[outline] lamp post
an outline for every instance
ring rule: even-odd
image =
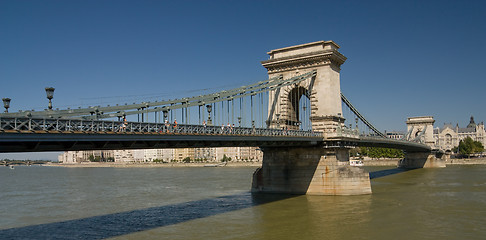
[[[2,98],[4,104],[5,112],[6,113],[8,113],[8,108],[10,107],[10,103],[11,99],[9,98]]]
[[[46,87],[45,89],[47,96],[48,100],[49,98],[49,102],[48,109],[51,110],[52,110],[52,100],[55,88],[51,87]]]
[[[144,111],[145,107],[141,107],[140,114],[141,112],[141,119],[143,123],[144,121]]]
[[[166,121],[168,116],[168,111],[170,110],[166,109],[163,109],[163,111],[164,123]]]
[[[241,127],[241,119],[243,118],[239,117],[238,118],[239,127]]]
[[[277,124],[277,128],[280,129],[280,113],[277,113],[276,116]]]
[[[206,105],[206,106],[208,113],[208,118],[207,123],[208,125],[212,125],[211,114],[212,109],[212,105],[210,104]]]

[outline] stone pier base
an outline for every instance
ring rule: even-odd
[[[362,169],[355,167],[349,166],[349,149],[325,149],[318,147],[310,148],[263,148],[264,153],[262,167],[256,170],[253,176],[252,192],[281,193],[319,195],[352,195],[371,194],[371,190],[369,174]]]
[[[439,168],[446,167],[446,159],[447,155],[433,153],[427,152],[408,152],[405,154],[405,158],[398,163],[398,167],[405,168],[411,168],[409,169],[418,168]]]

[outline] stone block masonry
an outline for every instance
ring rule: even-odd
[[[262,166],[254,174],[253,179],[252,192],[258,192],[321,195],[358,195],[371,193],[371,188],[369,174],[362,169],[357,167],[349,166],[349,153],[347,149],[326,149],[319,147],[313,147],[309,148],[263,148],[264,155]]]

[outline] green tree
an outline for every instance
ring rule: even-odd
[[[475,152],[478,153],[484,152],[485,149],[481,142],[477,141],[474,141],[475,148]]]
[[[94,162],[101,162],[101,157],[99,156],[90,155],[88,158],[89,161]]]
[[[360,150],[360,148],[353,148],[352,150],[351,148],[349,153],[350,157],[357,157],[361,155]]]
[[[389,148],[368,147],[361,147],[360,150],[361,155],[366,156],[373,158],[403,158],[404,154],[402,150]]]
[[[224,153],[222,160],[221,158],[221,162],[227,162],[231,161],[231,157],[227,157]]]
[[[481,142],[475,141],[470,137],[467,137],[459,142],[459,145],[453,149],[453,151],[462,155],[466,155],[468,156],[475,153],[479,153],[484,151],[484,147]]]
[[[191,162],[191,158],[189,157],[187,157],[182,160],[184,163],[190,163]]]

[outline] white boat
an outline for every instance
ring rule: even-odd
[[[204,167],[218,167],[218,165],[216,164],[205,164]]]
[[[225,162],[226,163],[214,164],[207,164],[203,166],[205,167],[221,167],[226,166],[227,163]]]
[[[10,170],[11,169],[14,169],[14,166],[13,165],[9,165]]]
[[[364,166],[363,162],[360,160],[350,160],[350,165],[353,166]]]

